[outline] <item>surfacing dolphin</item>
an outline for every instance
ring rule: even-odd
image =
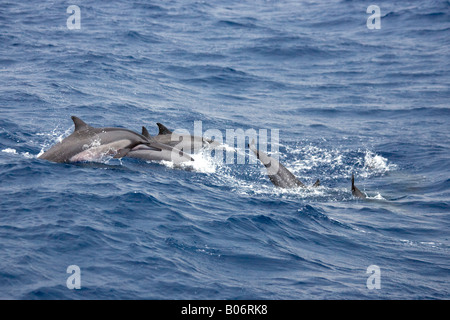
[[[305,188],[308,187],[299,180],[287,169],[280,163],[276,160],[265,153],[257,149],[254,140],[247,146],[252,150],[260,161],[266,167],[270,181],[276,186],[282,188],[294,188],[301,187]],[[320,185],[320,181],[318,178],[312,187],[317,187]]]
[[[170,161],[177,165],[181,163],[195,160],[189,155],[176,148],[158,142],[152,137],[151,137],[146,128],[142,126],[142,135],[150,141],[151,141],[151,145],[146,145],[142,144],[137,146],[127,153],[126,157],[136,158],[149,161]]]
[[[204,147],[210,147],[214,148],[221,145],[219,143],[210,139],[205,138],[188,134],[178,134],[173,132],[166,127],[162,123],[157,123],[159,130],[159,134],[153,138],[160,143],[175,147],[185,152],[194,153],[200,149]]]
[[[356,187],[354,183],[354,174],[352,174],[352,178],[351,189],[353,196],[364,199],[368,197]]]
[[[75,126],[74,132],[60,142],[50,148],[38,158],[60,163],[65,162],[94,161],[106,155],[112,155],[116,158],[120,158],[124,156],[131,150],[140,144],[149,145],[149,140],[143,136],[130,130],[121,128],[95,128],[87,124],[76,116],[71,116]]]

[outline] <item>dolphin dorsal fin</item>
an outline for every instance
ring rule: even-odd
[[[159,128],[159,133],[158,135],[172,134],[172,131],[171,131],[166,127],[160,123],[157,123],[157,124]]]
[[[352,172],[351,186],[351,187],[353,191],[355,187],[354,182],[354,175]]]
[[[147,128],[143,126],[142,129],[142,135],[147,138],[152,138],[147,129],[145,129]]]
[[[157,143],[158,142],[154,139],[155,138],[151,136],[146,128],[146,127],[143,126],[142,129],[142,136],[143,136],[153,143]]]
[[[73,116],[71,117],[74,123],[75,127],[75,131],[77,131],[89,128],[90,126],[84,122],[84,121],[79,118],[75,116]]]
[[[312,187],[319,187],[320,185],[320,181],[318,178],[315,183],[314,183]]]

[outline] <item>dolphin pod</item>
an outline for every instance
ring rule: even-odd
[[[142,127],[142,135],[146,138],[152,142],[150,146],[142,144],[137,146],[127,153],[126,157],[136,158],[149,161],[171,161],[177,165],[181,163],[195,160],[191,156],[176,148],[166,144],[161,143],[151,136],[150,135],[145,127]]]
[[[60,142],[51,147],[48,151],[39,156],[38,158],[60,163],[69,162],[94,161],[106,156],[111,155],[115,158],[121,158],[125,156],[149,160],[164,160],[171,161],[173,155],[176,163],[194,160],[190,156],[175,148],[155,141],[152,137],[148,136],[147,137],[130,130],[121,128],[95,128],[87,124],[78,117],[72,116],[75,127],[74,132]]]
[[[142,133],[140,134],[128,129],[107,127],[103,128],[94,128],[75,116],[71,116],[75,126],[74,132],[42,154],[37,158],[59,163],[64,163],[99,160],[104,156],[112,156],[116,158],[128,157],[141,159],[149,161],[172,161],[175,165],[195,160],[185,151],[192,153],[203,147],[216,147],[221,144],[212,140],[187,134],[176,134],[158,122],[159,134],[153,138],[146,128],[142,126]],[[257,149],[253,140],[248,146],[266,168],[269,179],[276,187],[288,189],[302,187],[308,187],[298,179],[285,167],[279,162],[265,153]],[[363,199],[368,197],[354,185],[354,175],[352,174],[351,192],[353,196]],[[321,186],[318,178],[312,187]]]

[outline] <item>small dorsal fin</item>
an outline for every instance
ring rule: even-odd
[[[366,194],[365,194],[362,192],[355,186],[354,181],[354,174],[352,174],[352,185],[351,189],[353,196],[364,199],[367,198]]]
[[[312,187],[319,187],[320,185],[320,181],[318,178],[315,183],[314,183]]]
[[[90,126],[83,121],[79,118],[75,116],[71,116],[72,119],[74,123],[75,127],[75,131],[77,131],[89,128]]]
[[[172,134],[172,131],[171,131],[165,127],[165,126],[160,123],[157,123],[157,124],[159,128],[159,133],[158,135]]]
[[[142,129],[142,135],[147,138],[151,138],[151,136],[146,128],[146,127],[143,126]]]

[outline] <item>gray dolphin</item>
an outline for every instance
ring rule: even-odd
[[[268,176],[270,180],[275,186],[283,188],[287,188],[308,187],[299,180],[287,169],[283,165],[273,158],[269,156],[265,153],[256,149],[254,139],[251,144],[248,145],[249,149],[253,151],[257,157],[266,168],[268,173]],[[320,185],[320,181],[318,178],[312,187],[317,187]]]
[[[188,134],[178,134],[174,133],[162,124],[161,123],[157,123],[159,130],[158,135],[154,137],[155,140],[161,143],[175,147],[185,152],[194,153],[200,149],[204,147],[216,147],[221,145],[217,142],[210,139],[205,138]]]
[[[183,162],[194,161],[194,159],[189,155],[176,148],[160,143],[150,136],[147,129],[144,127],[142,127],[142,135],[150,141],[151,141],[151,145],[146,145],[142,144],[135,147],[127,153],[127,157],[143,159],[149,161],[170,161],[177,165]]]
[[[145,137],[133,131],[121,128],[94,128],[87,124],[78,117],[72,116],[75,127],[74,132],[60,142],[56,144],[38,158],[60,163],[65,162],[94,161],[106,155],[114,155],[114,158],[121,158],[134,148],[141,145],[151,146],[151,142]]]
[[[368,197],[367,196],[357,188],[354,184],[354,174],[352,174],[352,180],[351,189],[353,196],[364,199]]]

